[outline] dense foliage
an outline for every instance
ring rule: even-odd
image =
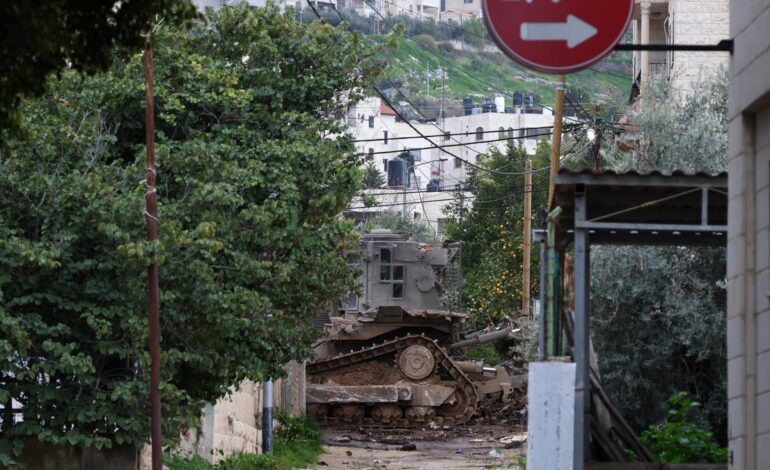
[[[43,92],[48,74],[68,68],[90,73],[108,68],[112,61],[111,52],[114,47],[126,47],[138,49],[144,45],[146,34],[160,17],[166,22],[177,22],[191,19],[196,13],[189,0],[137,0],[117,2],[113,0],[94,0],[87,2],[71,0],[47,0],[39,3],[26,0],[6,0],[0,3],[0,104],[0,130],[17,123],[19,118],[18,109],[22,95],[38,95]]]
[[[146,306],[146,268],[154,251],[160,264],[163,365],[162,384],[164,431],[171,439],[181,427],[195,422],[202,404],[219,397],[246,377],[256,380],[282,374],[281,364],[308,354],[314,315],[346,291],[353,281],[341,253],[353,246],[352,224],[338,217],[360,186],[360,173],[350,140],[324,137],[344,134],[342,116],[377,73],[376,52],[356,34],[316,22],[306,26],[271,6],[255,10],[244,7],[226,8],[192,31],[161,26],[154,35],[160,241],[151,247],[144,240],[144,80],[140,53],[117,58],[109,74],[86,77],[71,71],[52,81],[43,97],[25,102],[22,126],[27,139],[11,139],[0,156],[0,352],[0,404],[20,403],[19,423],[3,420],[0,455],[6,465],[24,437],[35,436],[45,442],[101,447],[119,443],[142,444],[148,435],[148,368]]]
[[[416,220],[410,217],[404,218],[401,213],[394,210],[385,210],[374,217],[365,221],[363,229],[368,230],[385,229],[407,233],[412,240],[425,243],[433,243],[438,241],[435,232],[430,225],[421,220]]]
[[[472,201],[465,201],[461,196],[448,207],[447,237],[464,241],[462,260],[465,283],[462,292],[463,303],[466,310],[473,314],[479,323],[496,322],[511,316],[517,316],[521,308],[522,290],[522,275],[523,225],[524,217],[534,217],[523,213],[525,153],[523,148],[510,144],[504,152],[494,149],[480,158],[479,162],[486,170],[470,168],[466,188],[473,196]],[[534,156],[530,157],[533,169],[533,211],[545,206],[547,196],[548,172],[543,170],[547,168],[550,154],[550,144],[542,140]],[[532,273],[538,272],[536,253],[533,249]],[[538,282],[532,282],[535,291]],[[531,279],[538,279],[535,273]]]
[[[726,443],[726,354],[725,325],[726,295],[725,284],[726,254],[723,248],[625,246],[621,247],[595,246],[591,254],[591,299],[592,331],[606,390],[633,426],[639,431],[664,419],[666,398],[681,390],[695,397],[703,405],[692,412],[701,428],[712,429],[718,442]],[[727,140],[727,99],[726,74],[721,73],[696,85],[697,93],[687,96],[676,93],[660,82],[644,92],[643,101],[628,113],[634,126],[617,140],[605,138],[603,152],[605,169],[672,172],[676,170],[717,172],[726,170]],[[590,158],[582,162],[576,164],[591,165]]]
[[[720,447],[715,443],[711,432],[692,422],[691,418],[692,412],[699,407],[699,403],[691,401],[685,392],[680,392],[671,396],[667,401],[669,409],[665,421],[658,425],[652,426],[641,434],[641,439],[648,447],[659,462],[666,463],[728,463],[728,448]]]
[[[694,414],[701,426],[713,429],[722,443],[726,437],[726,370],[725,319],[726,299],[724,286],[725,264],[725,250],[713,248],[657,247],[620,247],[598,246],[591,253],[592,273],[591,284],[592,330],[605,388],[630,423],[639,431],[664,418],[666,398],[679,391],[688,391],[703,404]]]

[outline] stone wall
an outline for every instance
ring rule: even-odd
[[[768,297],[770,293],[770,0],[733,0],[731,5],[730,34],[735,40],[735,51],[731,61],[729,145],[729,196],[727,349],[728,359],[728,433],[731,456],[730,470],[764,470],[770,468],[770,306]]]
[[[261,426],[262,420],[264,384],[246,380],[240,384],[239,388],[227,396],[221,398],[214,404],[208,405],[202,410],[200,427],[187,430],[182,435],[176,453],[185,456],[199,455],[211,463],[216,463],[235,453],[261,453],[262,433]],[[295,416],[305,414],[305,369],[303,364],[291,363],[286,366],[287,377],[273,382],[274,410],[281,409]],[[149,446],[145,446],[141,453],[139,469],[144,470],[151,470]]]
[[[669,15],[671,26],[672,39],[674,44],[697,44],[714,45],[729,37],[729,12],[730,4],[729,0],[671,0],[669,7]],[[729,54],[725,52],[675,52],[672,56],[671,82],[673,87],[681,91],[690,92],[702,77],[712,74],[717,67],[727,67],[729,59]]]

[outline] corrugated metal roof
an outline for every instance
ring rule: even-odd
[[[727,172],[722,172],[715,174],[704,172],[689,173],[682,170],[678,170],[671,173],[665,173],[658,171],[654,171],[643,173],[632,170],[624,172],[617,172],[613,170],[604,170],[598,173],[592,169],[573,170],[565,168],[559,169],[559,174],[572,175],[580,175],[603,176],[607,175],[614,176],[632,176],[636,177],[643,176],[653,176],[664,177],[668,176],[681,177],[702,177],[727,178]]]

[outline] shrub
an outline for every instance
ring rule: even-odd
[[[424,48],[433,52],[438,52],[438,44],[435,38],[428,34],[419,34],[413,38],[414,41]]]
[[[456,49],[453,43],[448,41],[445,41],[438,43],[438,47],[441,51],[445,52],[452,53],[456,52]]]
[[[701,405],[692,401],[685,392],[678,392],[670,397],[667,402],[669,407],[667,419],[663,424],[651,427],[641,435],[642,441],[648,446],[655,457],[662,463],[727,463],[728,450],[717,445],[711,432],[692,422],[692,411]]]

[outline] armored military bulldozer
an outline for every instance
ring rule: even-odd
[[[423,426],[430,420],[438,424],[462,424],[472,417],[480,399],[508,399],[512,391],[511,378],[504,367],[491,367],[479,361],[457,360],[451,352],[473,344],[480,344],[511,338],[511,329],[495,331],[457,342],[451,341],[453,327],[465,318],[464,314],[441,311],[403,309],[399,307],[381,307],[350,317],[333,318],[327,337],[316,348],[316,358],[307,365],[307,412],[324,424],[353,424],[400,427]]]
[[[462,360],[457,356],[467,347],[511,338],[513,333],[509,327],[462,337],[458,333],[466,315],[456,311],[457,288],[460,280],[459,263],[460,244],[426,245],[409,240],[404,234],[381,230],[365,234],[358,248],[359,256],[354,267],[360,272],[358,292],[351,294],[346,304],[324,319],[325,336],[315,347],[315,357],[307,365],[307,412],[323,423],[402,427],[422,426],[431,421],[437,424],[462,424],[472,417],[481,399],[507,400],[512,392],[511,378],[504,367],[493,367],[478,361]]]

